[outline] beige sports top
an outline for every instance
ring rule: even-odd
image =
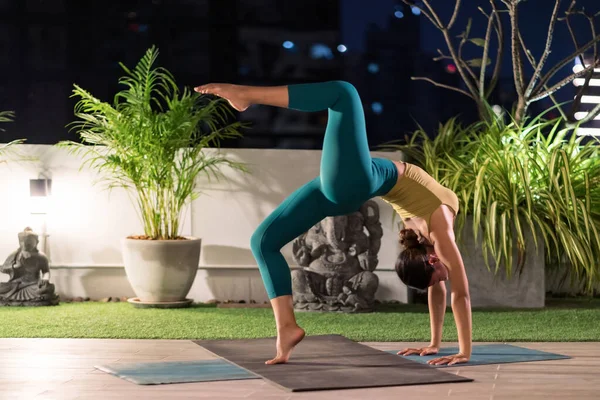
[[[404,163],[406,167],[404,174],[398,180],[392,189],[385,195],[380,197],[386,202],[389,203],[403,220],[419,217],[424,219],[429,227],[431,214],[441,205],[446,205],[451,208],[455,215],[459,212],[459,203],[457,195],[452,191],[438,183],[432,176],[419,167],[408,163]]]

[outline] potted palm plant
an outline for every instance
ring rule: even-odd
[[[81,137],[81,142],[63,141],[57,145],[68,147],[71,151],[84,153],[86,164],[100,172],[108,188],[121,187],[129,191],[144,228],[143,234],[126,237],[122,242],[123,261],[127,277],[137,297],[129,301],[140,306],[163,307],[188,306],[192,301],[186,298],[197,273],[201,247],[201,238],[180,236],[180,223],[183,209],[199,195],[195,180],[201,174],[219,177],[221,166],[245,171],[244,165],[237,163],[214,151],[205,153],[204,148],[218,146],[220,140],[240,136],[241,123],[229,122],[230,110],[224,101],[206,98],[187,88],[179,90],[171,73],[163,68],[154,66],[158,56],[158,49],[151,47],[132,70],[120,64],[125,73],[119,81],[125,88],[117,93],[112,104],[101,101],[76,84],[72,96],[78,98],[74,115],[80,119],[71,124]]]

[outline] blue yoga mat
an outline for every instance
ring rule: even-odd
[[[178,362],[165,362],[114,364],[109,365],[97,366],[95,368],[139,385],[150,385],[215,381],[230,380],[253,379],[260,379],[261,377],[222,359],[215,359],[211,360],[186,361]]]
[[[473,345],[471,359],[466,363],[459,364],[459,366],[511,363],[567,359],[572,358],[568,356],[505,344],[492,344],[488,345]],[[422,356],[417,355],[403,356],[415,362],[426,363],[434,358],[456,354],[458,350],[457,346],[450,348],[441,348],[438,354],[434,355]],[[390,350],[389,353],[396,354],[399,350]],[[447,367],[447,365],[432,366],[433,367]],[[453,367],[457,366],[456,363]]]
[[[250,379],[261,379],[261,377],[223,359],[193,361],[114,364],[95,367],[103,371],[139,385],[149,385],[216,381]],[[474,345],[471,360],[458,366],[466,366],[551,360],[568,359],[572,357],[505,344],[494,344],[490,345]],[[442,348],[437,355],[427,356],[405,356],[405,358],[418,362],[423,363],[437,357],[456,354],[459,348]],[[387,353],[395,354],[400,350],[391,350]],[[431,366],[435,368],[448,366]]]

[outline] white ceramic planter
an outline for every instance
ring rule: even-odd
[[[122,242],[123,256],[125,271],[133,290],[141,303],[149,303],[181,302],[185,301],[197,273],[201,247],[201,238],[188,238],[188,240],[151,240],[129,239],[125,238]]]

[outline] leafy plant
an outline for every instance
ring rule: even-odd
[[[0,145],[0,156],[1,157],[5,154],[10,150],[9,148],[14,145],[23,143],[25,141],[22,139],[18,139],[2,145]],[[0,123],[13,122],[15,114],[11,111],[0,111]],[[1,162],[4,161],[0,158],[0,163]],[[4,131],[1,127],[0,131]]]
[[[219,145],[220,140],[240,136],[241,123],[227,121],[232,112],[222,100],[211,100],[188,89],[179,90],[171,73],[162,67],[154,67],[159,51],[152,46],[145,54],[132,71],[120,63],[126,74],[118,82],[126,87],[115,95],[113,104],[103,102],[75,84],[72,97],[80,98],[75,107],[75,116],[80,119],[70,124],[81,136],[82,142],[62,141],[57,146],[69,147],[73,152],[83,152],[87,158],[83,165],[87,164],[101,172],[108,188],[123,187],[130,193],[134,192],[135,202],[147,237],[154,239],[178,239],[181,213],[187,202],[196,199],[200,193],[196,187],[196,178],[201,174],[217,177],[221,176],[219,168],[223,166],[245,171],[244,165],[233,161],[216,151],[208,152],[205,148]]]
[[[490,269],[490,254],[495,264],[495,272],[504,266],[509,277],[513,272],[513,250],[516,246],[518,271],[523,267],[527,249],[526,232],[532,232],[534,248],[543,243],[548,260],[563,259],[570,263],[577,277],[584,277],[589,291],[600,276],[600,149],[596,142],[571,133],[562,120],[545,120],[540,116],[521,126],[513,120],[506,124],[499,118],[491,122],[483,121],[463,128],[454,118],[439,126],[439,133],[432,139],[420,128],[403,143],[390,142],[384,148],[403,151],[442,184],[455,192],[459,197],[462,210],[457,217],[457,234],[459,239],[468,217],[472,217],[472,230],[477,240],[479,233],[486,264]]]
[[[10,111],[0,111],[0,122],[10,122],[13,120],[14,116],[14,112]]]
[[[470,98],[475,102],[481,119],[492,123],[494,117],[486,104],[498,81],[503,57],[504,40],[510,40],[512,63],[512,70],[517,98],[513,113],[516,125],[526,124],[527,109],[531,104],[547,97],[551,98],[564,120],[574,127],[578,122],[573,115],[579,106],[584,92],[588,87],[594,71],[600,64],[597,45],[600,40],[600,36],[595,29],[595,19],[600,13],[592,14],[576,8],[576,0],[572,0],[561,18],[559,11],[561,0],[555,0],[554,7],[548,24],[547,37],[543,51],[537,60],[525,44],[519,26],[519,7],[525,0],[499,0],[506,8],[500,9],[496,0],[489,0],[491,8],[489,12],[477,7],[487,20],[487,27],[484,38],[471,37],[471,18],[462,33],[453,38],[452,29],[457,19],[462,0],[455,0],[454,10],[449,21],[445,23],[431,5],[431,0],[420,0],[423,6],[416,4],[414,0],[401,0],[406,4],[420,9],[422,14],[442,33],[448,50],[448,55],[438,49],[439,55],[434,60],[449,59],[456,65],[457,71],[465,85],[465,89],[442,84],[425,77],[413,77],[412,80],[425,80],[437,86],[458,92]],[[573,52],[544,73],[548,57],[551,51],[556,23],[565,21],[575,48]],[[577,94],[570,113],[566,113],[553,97],[554,93],[574,80],[582,77],[586,79]],[[592,38],[584,44],[579,43],[573,31],[571,21],[575,17],[584,17],[589,25]],[[579,58],[582,68],[552,84],[549,81],[564,67],[571,63],[575,58]],[[481,48],[481,58],[467,60],[463,59],[463,47],[468,44]],[[486,74],[494,56],[490,54],[493,36],[496,40],[496,51],[493,70],[488,80]],[[510,26],[509,36],[504,34],[501,16],[503,13],[508,14]],[[600,113],[600,104],[585,116],[581,123],[591,120]],[[525,77],[527,63],[531,66],[531,76],[528,81]],[[583,55],[591,50],[593,54],[589,61],[584,60]]]

